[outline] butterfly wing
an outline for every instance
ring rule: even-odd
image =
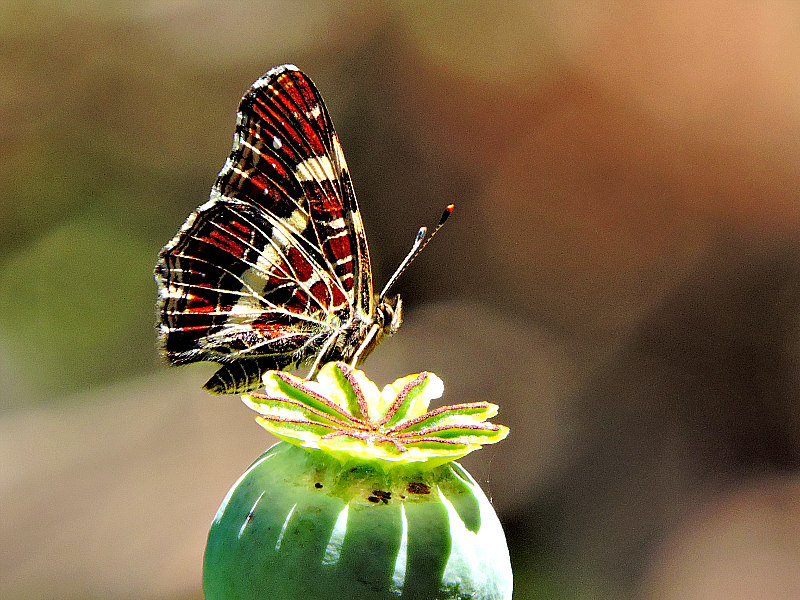
[[[334,338],[354,328],[354,324],[371,322],[373,303],[370,261],[364,231],[343,153],[323,100],[313,83],[294,66],[286,65],[271,70],[253,84],[240,102],[232,151],[213,186],[209,201],[192,213],[176,236],[162,251],[155,272],[160,287],[159,328],[166,357],[174,364],[213,360],[224,365],[205,386],[213,392],[237,393],[260,386],[260,374],[267,369],[285,369],[311,361],[321,350],[335,349]]]

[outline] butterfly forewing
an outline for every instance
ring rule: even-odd
[[[155,271],[160,287],[159,328],[167,358],[176,365],[205,359],[225,364],[206,386],[212,391],[234,393],[260,386],[260,374],[267,369],[284,369],[312,361],[323,348],[339,359],[347,360],[374,317],[370,263],[365,234],[341,147],[320,94],[310,80],[293,66],[287,65],[270,70],[251,87],[240,102],[232,151],[217,179],[209,201],[192,214],[173,240],[162,251]]]

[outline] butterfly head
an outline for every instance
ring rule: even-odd
[[[402,303],[399,294],[391,298],[385,298],[379,299],[376,306],[372,323],[369,327],[369,331],[366,336],[360,347],[356,352],[356,363],[362,363],[366,358],[384,337],[390,336],[398,330],[402,321]],[[367,333],[367,328],[363,330]]]
[[[389,336],[395,333],[399,328],[402,322],[402,302],[399,294],[393,298],[381,300],[376,309],[376,322],[381,326],[380,333],[384,336]]]

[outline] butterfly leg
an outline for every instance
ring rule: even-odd
[[[353,358],[350,365],[354,369],[360,357],[364,352],[365,350],[370,344],[380,328],[380,325],[374,323],[370,328],[364,340],[360,345],[354,354]]]
[[[325,342],[322,348],[318,353],[312,366],[305,378],[306,381],[310,380],[316,373],[324,356],[326,355],[337,339],[342,330],[338,329],[331,333],[331,334]]]

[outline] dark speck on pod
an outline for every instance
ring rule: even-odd
[[[409,493],[414,494],[430,494],[430,487],[426,484],[419,482],[411,482],[408,486]]]

